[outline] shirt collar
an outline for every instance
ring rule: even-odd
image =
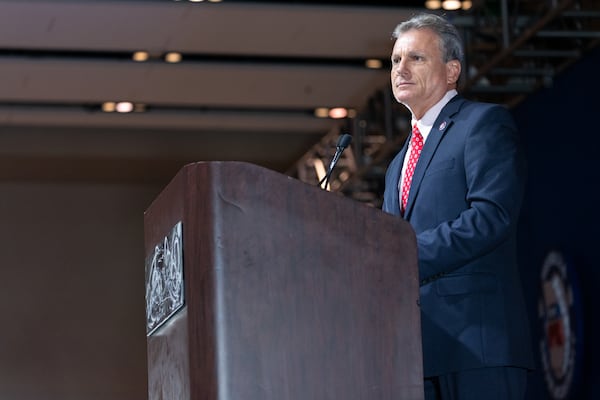
[[[451,89],[433,106],[426,112],[420,120],[415,120],[413,116],[411,122],[411,126],[414,126],[416,124],[423,137],[424,141],[426,140],[432,127],[444,106],[455,96],[457,95],[457,90]]]

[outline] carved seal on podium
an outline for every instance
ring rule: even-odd
[[[145,272],[146,294],[146,332],[148,336],[152,334],[184,305],[183,263],[182,250],[182,223],[178,222],[159,244],[155,244],[153,253],[146,259]]]

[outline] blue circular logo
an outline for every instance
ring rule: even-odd
[[[578,381],[582,365],[583,323],[581,298],[574,269],[560,251],[550,251],[544,261],[541,272],[541,293],[538,306],[538,314],[542,330],[542,336],[539,344],[544,377],[551,400],[563,400],[572,395],[575,388],[574,382]]]

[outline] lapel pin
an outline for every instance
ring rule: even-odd
[[[441,131],[443,131],[446,127],[447,124],[446,121],[444,121],[440,124],[439,129]]]

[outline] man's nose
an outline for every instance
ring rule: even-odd
[[[406,68],[406,63],[403,61],[398,61],[393,67],[393,71],[395,75],[405,75],[407,71]]]

